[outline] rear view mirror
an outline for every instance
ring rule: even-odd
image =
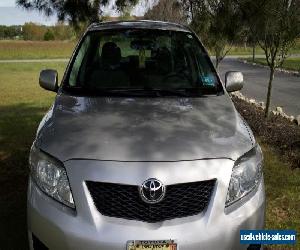
[[[154,42],[150,40],[133,40],[130,45],[131,48],[137,50],[150,50],[154,48]]]
[[[243,87],[243,81],[244,83],[243,75],[241,72],[235,71],[227,71],[225,75],[225,85],[227,92],[233,92],[241,90]]]
[[[39,83],[41,87],[47,90],[57,92],[58,88],[58,74],[56,70],[48,69],[44,70],[43,70],[40,72]]]

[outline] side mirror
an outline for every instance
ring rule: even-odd
[[[227,71],[225,75],[225,85],[227,92],[233,92],[241,90],[243,87],[243,81],[244,83],[243,75],[241,72],[235,71]]]
[[[47,70],[43,70],[40,72],[39,83],[41,87],[47,90],[57,92],[58,88],[58,72],[55,70],[49,69],[45,69]]]

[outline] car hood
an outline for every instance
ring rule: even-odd
[[[60,94],[56,98],[55,102],[40,124],[37,135],[36,144],[44,151],[62,161],[73,159],[85,159],[127,161],[177,161],[213,158],[229,158],[235,160],[254,146],[254,140],[252,133],[235,109],[228,95],[212,96],[197,98],[182,98],[178,97],[162,98],[125,98],[115,97],[111,98],[99,97],[79,97]]]

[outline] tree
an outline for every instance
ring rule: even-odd
[[[263,50],[265,55],[267,64],[270,70],[266,102],[265,117],[268,118],[270,106],[271,101],[272,87],[275,69],[282,66],[288,54],[290,48],[295,44],[296,40],[300,35],[300,0],[243,0],[240,2],[242,11],[252,34],[255,34],[259,45]]]
[[[134,20],[134,18],[135,17],[131,16],[132,8],[133,10],[132,6],[127,6],[123,7],[121,11],[121,15],[119,16],[119,20],[123,21]]]
[[[46,33],[44,35],[44,40],[47,41],[55,40],[55,38],[52,30],[51,29],[47,29]]]
[[[0,39],[19,39],[22,34],[21,30],[21,26],[17,25],[10,26],[0,25]]]
[[[126,11],[127,12],[123,12],[119,17],[118,20],[123,21],[134,20],[134,18],[135,17],[131,16],[130,12]]]
[[[68,40],[72,39],[75,35],[74,31],[70,25],[66,25],[62,23],[57,23],[56,25],[52,27],[53,33],[56,41],[57,40]]]
[[[46,27],[44,26],[39,25],[29,22],[31,23],[25,23],[23,26],[23,39],[26,40],[42,40],[44,39],[44,35],[46,31]]]
[[[167,21],[181,23],[187,23],[187,19],[182,8],[182,7],[181,3],[176,0],[159,0],[157,4],[155,5],[145,13],[144,18],[147,19],[152,20]]]
[[[46,0],[16,0],[17,4],[18,5],[25,8],[29,10],[35,9],[43,13],[48,16],[55,15],[56,13],[59,21],[68,21],[76,30],[80,28],[80,23],[89,23],[96,22],[100,21],[103,14],[102,8],[108,4],[110,0]],[[115,7],[118,11],[122,11],[124,9],[128,6],[132,6],[137,4],[138,0],[115,0]]]
[[[223,60],[232,47],[233,43],[240,39],[242,33],[244,28],[241,21],[241,13],[235,0],[206,0],[202,1],[190,0],[183,0],[184,9],[189,13],[187,15],[190,19],[190,25],[201,38],[203,42],[210,50],[214,52],[216,59],[216,67],[218,67],[219,63]]]

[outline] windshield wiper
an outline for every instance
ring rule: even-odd
[[[201,96],[203,95],[202,90],[203,89],[197,88],[177,88],[175,89],[158,89],[157,91],[161,93],[163,95],[172,95],[184,97],[190,97]]]
[[[142,88],[128,88],[126,89],[122,88],[102,89],[97,89],[100,93],[107,94],[117,94],[126,95],[131,94],[141,96],[139,95],[146,96],[148,95],[160,97],[163,96],[178,96],[185,97],[189,96],[185,89],[159,89],[153,88],[146,87]]]
[[[99,89],[100,92],[115,94],[126,95],[144,96],[149,95],[150,92],[153,97],[153,95],[157,96],[157,95],[153,90],[145,88],[113,88],[111,89]]]
[[[186,89],[151,89],[151,91],[154,91],[158,94],[156,95],[163,96],[173,96],[188,97],[190,96],[188,92],[187,93]]]
[[[140,88],[98,88],[88,87],[86,86],[81,89],[87,94],[105,96],[132,96],[130,95],[139,96],[143,96],[150,93],[145,90]]]
[[[156,97],[171,96],[186,97],[190,97],[202,95],[201,90],[202,89],[194,88],[184,88],[164,89],[147,87],[139,88],[93,88],[89,87],[85,86],[87,87],[77,88],[70,88],[69,90],[73,90],[78,92],[82,94],[92,95],[109,96],[147,96]]]

